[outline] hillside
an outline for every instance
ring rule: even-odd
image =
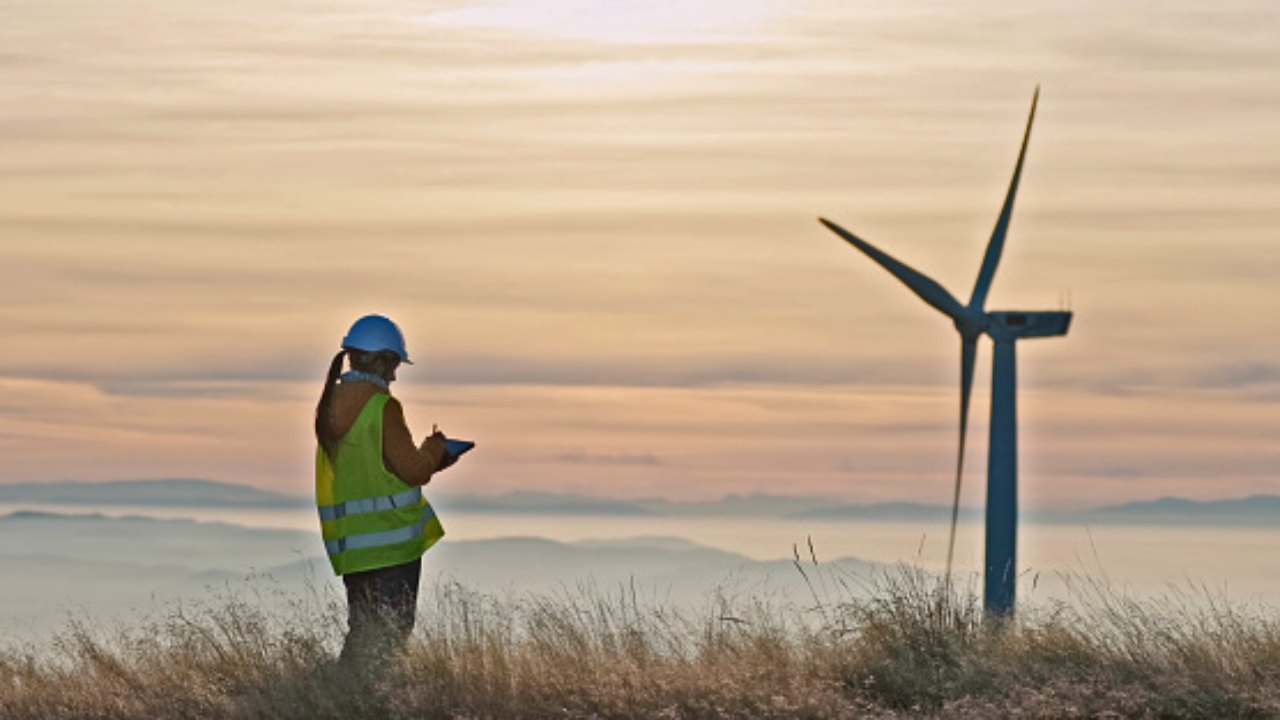
[[[580,589],[501,600],[452,584],[432,586],[422,601],[415,635],[399,660],[365,668],[334,662],[344,628],[342,603],[303,596],[284,612],[264,610],[256,596],[244,595],[211,604],[177,606],[140,630],[74,624],[50,646],[0,649],[0,717],[17,720],[177,718],[557,718],[578,720],[685,719],[848,720],[855,718],[1267,718],[1280,716],[1280,624],[1275,616],[1219,604],[1189,605],[1177,595],[1144,604],[1091,584],[1076,603],[1041,612],[1026,608],[1015,624],[996,627],[984,622],[977,599],[968,589],[952,593],[924,574],[906,570],[882,576],[869,595],[819,594],[805,610],[783,608],[751,595],[720,595],[697,610],[676,610],[626,591]]]

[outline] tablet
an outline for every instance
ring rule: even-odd
[[[455,458],[460,456],[475,447],[475,443],[471,441],[452,439],[445,439],[447,453]]]

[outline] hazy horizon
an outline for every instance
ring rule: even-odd
[[[468,492],[464,487],[436,484],[425,488],[432,501],[456,513],[502,513],[608,515],[626,511],[686,515],[764,515],[857,520],[855,516],[840,516],[839,511],[860,508],[894,508],[950,511],[949,504],[890,498],[869,502],[850,494],[845,495],[777,492],[765,493],[729,493],[718,498],[691,500],[653,495],[624,496],[531,489],[484,493]],[[0,514],[8,508],[78,506],[90,512],[94,507],[179,508],[226,510],[312,507],[314,500],[312,493],[286,493],[205,478],[143,478],[89,481],[0,482]],[[1246,496],[1213,497],[1197,500],[1167,494],[1121,502],[1074,506],[1050,505],[1022,505],[1023,518],[1033,520],[1060,517],[1076,519],[1108,512],[1165,510],[1170,521],[1178,519],[1175,511],[1187,510],[1186,522],[1206,522],[1195,513],[1216,509],[1214,521],[1226,522],[1229,505],[1247,514],[1250,503],[1263,502],[1267,509],[1280,504],[1280,494],[1259,493]],[[960,506],[964,517],[975,517],[982,512],[982,504]],[[1256,510],[1243,521],[1257,521]]]
[[[765,601],[802,608],[812,601],[812,591],[794,563],[799,562],[829,602],[843,602],[867,590],[874,575],[904,563],[933,573],[942,572],[947,523],[842,523],[752,518],[582,518],[548,523],[547,518],[457,515],[444,517],[448,535],[425,556],[423,591],[427,598],[457,582],[469,591],[519,597],[580,596],[586,587],[610,594],[626,587],[648,601],[679,608],[705,608],[721,593],[742,601]],[[341,594],[341,583],[330,573],[312,511],[298,510],[298,523],[251,519],[225,511],[198,521],[176,517],[57,514],[0,516],[0,553],[10,590],[0,596],[0,645],[43,641],[50,632],[65,631],[72,619],[98,628],[125,629],[188,608],[248,598],[267,613],[297,607],[297,603],[334,602]],[[1101,583],[1130,598],[1152,598],[1177,593],[1197,602],[1273,603],[1280,594],[1280,578],[1271,559],[1280,548],[1280,530],[1269,528],[1082,526],[1024,524],[1019,590],[1028,608],[1071,599],[1082,582]],[[980,523],[961,523],[955,569],[964,583],[973,583],[982,558]]]

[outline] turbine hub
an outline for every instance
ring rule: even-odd
[[[989,331],[990,321],[986,313],[979,312],[966,308],[954,318],[954,326],[963,338],[973,339]]]

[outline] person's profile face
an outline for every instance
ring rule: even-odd
[[[396,372],[401,363],[400,358],[396,355],[387,352],[379,357],[380,364],[384,371],[381,375],[389,382],[396,380]]]

